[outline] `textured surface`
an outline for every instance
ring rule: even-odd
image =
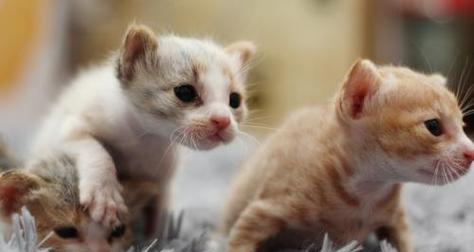
[[[225,242],[211,232],[218,219],[218,215],[226,196],[226,190],[232,176],[239,164],[252,150],[254,145],[252,140],[243,140],[211,152],[199,152],[185,151],[182,162],[181,168],[176,176],[173,195],[173,204],[175,212],[186,211],[181,222],[178,214],[173,217],[174,222],[168,229],[164,236],[152,244],[147,243],[130,250],[135,252],[142,251],[154,252],[158,251],[191,252],[197,252],[201,251],[214,252],[224,251],[222,246]],[[474,190],[472,190],[474,179],[472,171],[458,182],[442,187],[433,187],[411,184],[404,187],[404,202],[409,215],[414,241],[417,251],[426,252],[470,252],[474,246]],[[16,217],[15,236],[8,243],[0,239],[0,251],[11,252],[23,251],[32,252],[37,248],[31,245],[39,243],[34,235],[34,230],[30,217],[24,212],[23,219]],[[351,245],[336,251],[327,241],[322,251],[327,252],[335,251],[341,252],[356,251],[356,245]],[[20,221],[23,221],[26,228],[24,237],[19,234]],[[385,244],[381,245],[383,252],[393,252],[394,250]],[[380,251],[377,249],[369,251]]]
[[[474,175],[472,171],[455,183],[440,187],[415,184],[408,184],[403,187],[403,201],[408,213],[413,237],[413,242],[417,250],[421,252],[470,252],[474,246]],[[179,171],[175,181],[174,200],[175,209],[186,209],[187,215],[184,222],[185,227],[210,226],[214,223],[226,196],[226,189],[233,174],[240,163],[252,150],[253,141],[246,139],[245,145],[238,141],[234,144],[208,153],[187,152],[184,156],[182,167]]]

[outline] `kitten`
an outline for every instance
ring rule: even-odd
[[[9,170],[0,175],[0,219],[2,223],[0,233],[4,235],[10,233],[11,215],[20,211],[21,207],[25,206],[34,217],[37,229],[37,234],[40,241],[44,239],[44,243],[40,244],[42,248],[49,248],[56,252],[67,251],[87,252],[110,251],[124,251],[131,243],[131,232],[127,225],[123,224],[112,229],[103,227],[91,219],[84,211],[79,202],[79,196],[77,176],[75,165],[71,159],[63,155],[58,156],[45,158],[32,165],[29,171],[22,169]]]
[[[81,204],[87,208],[92,218],[106,226],[116,226],[122,213],[126,211],[117,177],[131,181],[146,181],[155,185],[154,198],[147,196],[142,198],[160,210],[165,206],[169,182],[175,168],[178,154],[177,143],[196,149],[206,150],[232,141],[238,130],[237,125],[247,113],[244,83],[248,64],[255,54],[255,46],[249,42],[237,42],[223,49],[211,41],[167,36],[155,36],[148,27],[132,25],[127,31],[119,54],[109,62],[81,74],[61,96],[39,133],[33,152],[37,158],[45,151],[60,149],[72,157],[76,163],[79,180],[79,197]]]
[[[401,252],[412,251],[407,223],[400,201],[400,182],[415,182],[440,185],[456,180],[467,172],[474,158],[474,145],[463,131],[463,115],[457,104],[456,97],[444,87],[446,80],[439,75],[424,75],[403,67],[377,66],[367,60],[360,60],[355,63],[333,101],[326,106],[309,108],[296,113],[262,145],[252,158],[246,163],[234,183],[223,221],[223,231],[230,233],[229,252],[252,252],[262,248],[270,252],[275,244],[291,247],[303,246],[313,242],[320,243],[325,232],[340,245],[353,240],[363,242],[373,230],[380,237],[389,240]]]

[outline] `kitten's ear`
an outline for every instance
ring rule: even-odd
[[[364,109],[370,96],[376,92],[381,82],[381,78],[375,65],[369,60],[358,60],[351,69],[345,80],[340,98],[340,105],[343,113],[354,119],[358,119],[363,116]]]
[[[434,84],[442,86],[446,86],[447,84],[447,80],[443,75],[439,74],[432,74],[430,77],[430,79]]]
[[[125,36],[122,46],[118,67],[118,78],[124,81],[128,81],[132,80],[137,69],[138,63],[146,63],[147,58],[154,57],[158,47],[158,42],[156,37],[152,30],[145,26],[141,25],[131,25],[128,29]]]
[[[25,171],[16,170],[4,172],[0,176],[0,213],[5,216],[10,216],[12,213],[17,212],[24,206],[34,199],[34,191],[39,189],[41,185],[40,178]]]
[[[240,69],[241,69],[252,61],[255,56],[257,50],[256,46],[253,42],[247,41],[240,41],[229,45],[225,48],[225,51],[234,58],[238,65]]]

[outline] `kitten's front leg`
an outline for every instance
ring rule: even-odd
[[[386,240],[390,243],[400,252],[414,252],[411,242],[409,229],[407,221],[403,210],[401,208],[397,214],[395,219],[392,225],[383,226],[376,230],[377,237],[381,240]]]
[[[256,252],[261,244],[269,238],[279,232],[285,224],[285,217],[281,212],[277,211],[278,207],[263,201],[255,201],[250,204],[242,213],[231,230],[227,252]]]
[[[119,216],[124,214],[128,211],[121,194],[122,188],[117,178],[114,162],[109,154],[97,140],[89,136],[86,136],[79,139],[76,139],[67,143],[66,148],[76,159],[76,168],[78,173],[79,185],[79,193],[80,203],[88,210],[89,214],[93,220],[98,222],[107,227],[113,227],[120,224]]]

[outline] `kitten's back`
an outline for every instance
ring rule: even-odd
[[[296,171],[289,169],[284,169],[298,161],[298,157],[293,156],[290,154],[312,151],[305,149],[312,146],[304,143],[307,141],[313,142],[317,141],[323,144],[328,138],[323,136],[328,132],[321,127],[328,128],[327,123],[330,115],[328,106],[314,106],[309,108],[305,108],[291,114],[287,120],[258,148],[256,153],[239,169],[229,191],[229,196],[224,213],[221,229],[222,233],[228,233],[230,229],[240,214],[260,191],[273,181],[267,179],[277,173],[285,174]]]

